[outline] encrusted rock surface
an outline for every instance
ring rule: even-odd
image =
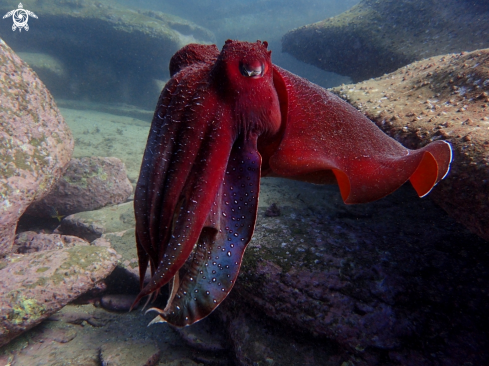
[[[387,360],[389,365],[432,365],[435,359],[445,365],[457,365],[465,363],[484,364],[489,361],[489,338],[484,329],[489,326],[485,315],[488,311],[489,295],[486,284],[489,279],[489,258],[487,254],[487,243],[454,222],[428,199],[418,199],[412,188],[407,186],[380,201],[363,205],[345,206],[334,188],[324,187],[323,194],[329,195],[330,203],[327,207],[311,206],[308,210],[281,207],[281,217],[266,217],[264,209],[260,209],[255,234],[245,253],[243,264],[235,287],[226,302],[234,303],[234,309],[247,309],[246,303],[257,313],[264,313],[287,328],[309,334],[339,347],[332,350],[345,362],[350,361],[357,365],[375,365]],[[239,341],[235,349],[241,349]]]
[[[333,341],[315,338],[308,334],[292,329],[285,324],[260,315],[261,310],[244,307],[237,301],[230,299],[223,303],[218,311],[227,327],[229,334],[229,338],[234,345],[234,349],[237,362],[236,364],[242,366],[269,365],[292,365],[315,366],[327,366],[350,365],[342,362],[345,358],[337,352],[337,344]]]
[[[12,253],[23,254],[48,250],[53,250],[73,247],[76,245],[87,245],[86,241],[78,237],[65,235],[39,233],[32,231],[28,231],[20,233],[16,236]]]
[[[383,77],[356,84],[337,87],[332,90],[361,110],[385,132],[409,148],[418,148],[433,140],[441,139],[451,142],[454,154],[451,169],[447,177],[435,187],[430,197],[453,217],[489,242],[489,48],[468,53],[437,56],[411,64]]]
[[[128,288],[137,288],[139,281],[139,271],[137,253],[135,242],[135,232],[134,228],[135,224],[133,202],[128,202],[122,204],[103,208],[99,210],[83,212],[66,217],[61,222],[56,232],[66,235],[74,235],[83,238],[88,241],[92,242],[93,245],[113,248],[121,257],[117,269],[111,277],[110,281],[119,283],[122,290],[125,286]]]
[[[282,39],[282,50],[291,54],[298,59],[328,71],[351,77],[354,82],[380,76],[420,59],[453,52],[471,51],[476,49],[489,47],[489,4],[485,1],[447,0],[364,0],[351,9],[335,17],[290,31]]]
[[[65,123],[50,93],[32,70],[0,39],[0,257],[9,253],[12,247],[18,219],[32,202],[40,199],[48,193],[62,174],[66,165],[70,160],[73,149],[73,140],[71,132]]]
[[[104,208],[99,210],[93,211],[82,212],[64,217],[56,231],[65,235],[73,235],[86,239],[84,240],[92,241],[96,239],[101,238],[103,234],[108,233],[121,232],[134,228],[135,224],[134,211],[134,204],[132,201]]]
[[[13,49],[19,52],[40,53],[56,57],[64,72],[65,77],[55,79],[48,77],[45,82],[56,98],[67,99],[84,99],[100,102],[112,102],[138,104],[153,109],[162,87],[160,82],[168,77],[168,63],[172,55],[186,43],[210,43],[214,41],[214,36],[210,31],[184,19],[157,11],[128,9],[112,0],[99,1],[95,0],[44,0],[25,4],[25,8],[35,13],[39,19],[29,18],[28,38],[18,31],[12,32],[12,19],[6,19],[0,22],[0,33]],[[1,15],[11,11],[15,4],[11,3],[1,3],[0,8]]]
[[[75,158],[70,161],[64,174],[50,193],[40,201],[35,202],[27,209],[26,214],[43,217],[60,217],[80,212],[96,210],[105,206],[125,202],[132,193],[132,186],[127,177],[125,166],[120,159],[112,157],[85,157],[80,159]]]
[[[97,283],[107,277],[115,267],[117,260],[115,251],[101,247],[80,245],[65,249],[43,251],[24,255],[12,255],[3,261],[0,273],[1,280],[0,285],[0,346],[5,344],[42,321],[82,294],[94,287]]]

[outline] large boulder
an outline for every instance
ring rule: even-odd
[[[46,76],[46,84],[56,98],[69,99],[85,99],[100,102],[113,102],[137,104],[153,109],[162,86],[158,81],[168,79],[168,64],[171,57],[182,46],[189,43],[210,43],[214,41],[214,36],[210,31],[182,18],[151,10],[131,10],[111,0],[106,1],[88,0],[84,1],[74,0],[61,1],[55,0],[43,0],[24,7],[37,15],[39,19],[29,18],[29,33],[12,31],[12,19],[7,19],[0,22],[0,33],[16,52],[28,52],[35,68],[39,66],[40,75]],[[40,63],[48,56],[54,57],[59,71],[55,76]],[[12,10],[12,3],[1,3],[0,10],[2,15]],[[32,53],[42,54],[36,58]]]
[[[25,331],[40,323],[45,319],[82,294],[93,288],[97,283],[107,277],[115,267],[117,260],[117,254],[111,249],[87,245],[86,241],[84,245],[79,245],[58,250],[51,250],[36,252],[21,256],[12,255],[2,263],[0,289],[0,347]]]
[[[349,366],[353,364],[341,362],[347,358],[339,352],[335,342],[319,338],[290,327],[286,322],[275,321],[263,315],[261,311],[245,306],[240,306],[241,299],[231,295],[230,299],[225,301],[217,311],[226,327],[228,332],[227,337],[233,345],[234,354],[236,361],[236,365],[243,366],[268,365],[280,365]],[[195,324],[183,330],[194,331]]]
[[[418,199],[412,188],[407,186],[380,201],[364,205],[344,205],[335,187],[324,186],[316,195],[327,195],[331,199],[327,205],[300,209],[293,207],[279,207],[282,215],[270,217],[260,208],[254,236],[246,251],[240,273],[233,290],[220,308],[228,325],[240,365],[252,365],[264,360],[263,349],[272,348],[269,357],[278,350],[282,355],[281,342],[273,342],[274,332],[268,337],[261,336],[261,331],[250,331],[254,322],[240,319],[246,311],[257,314],[265,314],[293,333],[323,341],[324,347],[331,347],[329,354],[356,365],[430,365],[433,353],[443,365],[459,365],[464,363],[485,364],[489,361],[487,328],[489,324],[484,314],[489,311],[486,284],[489,279],[489,257],[487,253],[487,243],[457,224],[429,200]],[[325,365],[338,364],[342,361],[328,363],[324,360]]]
[[[64,174],[50,193],[41,200],[33,203],[25,213],[33,216],[58,218],[80,212],[95,210],[108,205],[114,205],[124,202],[132,193],[132,186],[127,177],[125,166],[120,159],[112,157],[85,157],[79,159],[75,158],[70,161]]]
[[[0,229],[0,256],[9,253],[13,244],[18,219],[32,202],[43,198],[51,189],[64,171],[66,165],[70,160],[73,149],[73,138],[50,93],[32,70],[0,39]]]
[[[482,1],[454,0],[362,0],[357,6],[335,17],[290,31],[283,38],[282,43],[283,51],[289,53],[298,59],[328,71],[351,77],[354,82],[380,76],[413,62],[427,57],[455,52],[468,51],[489,47],[489,3]]]
[[[382,77],[357,84],[338,87],[333,90],[363,112],[388,134],[409,148],[418,148],[433,140],[443,139],[451,143],[454,154],[450,172],[446,178],[435,187],[430,197],[453,217],[485,240],[489,240],[489,48],[468,53],[438,56],[414,63]]]

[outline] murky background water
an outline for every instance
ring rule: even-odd
[[[257,40],[268,41],[269,47],[273,52],[273,63],[304,77],[324,87],[331,87],[348,81],[348,78],[341,77],[298,61],[286,53],[282,53],[281,38],[287,31],[337,15],[357,4],[358,0],[333,1],[327,0],[314,0],[282,1],[278,0],[266,1],[261,0],[253,1],[183,1],[178,3],[171,1],[134,1],[128,0],[119,3],[132,7],[156,10],[171,13],[190,20],[211,30],[215,34],[217,46],[221,47],[226,39],[233,39],[253,42]]]

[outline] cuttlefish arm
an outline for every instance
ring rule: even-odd
[[[278,99],[273,86],[273,74],[269,51],[261,44],[248,44],[244,53],[240,44],[229,42],[221,54],[213,54],[209,48],[200,60],[194,47],[188,47],[175,55],[171,62],[172,78],[163,91],[151,128],[135,196],[136,233],[140,264],[140,274],[143,278],[149,261],[151,268],[151,280],[142,289],[136,300],[156,292],[178,274],[178,281],[174,281],[169,303],[159,314],[155,321],[166,321],[179,326],[191,324],[205,317],[227,296],[237,277],[245,248],[253,233],[256,217],[261,167],[261,158],[256,145],[259,137],[275,135],[280,127],[280,111]]]

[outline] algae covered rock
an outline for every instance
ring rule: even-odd
[[[289,53],[298,59],[328,71],[351,77],[354,82],[380,76],[417,60],[436,55],[472,50],[489,47],[489,5],[486,1],[428,0],[413,1],[407,0],[363,0],[357,5],[340,15],[290,31],[283,37],[282,44],[283,51]]]
[[[130,229],[134,229],[135,225],[133,202],[127,202],[125,203],[108,207],[93,211],[87,211],[67,216],[60,223],[57,232],[67,235],[72,235],[80,237],[90,242],[102,237],[103,234],[112,233],[124,232]]]
[[[11,256],[3,263],[3,267],[0,271],[0,330],[0,346],[5,344],[25,331],[33,327],[60,309],[68,303],[89,290],[110,274],[115,267],[117,260],[116,253],[110,249],[86,245],[69,248],[37,252],[22,256]]]
[[[365,205],[344,205],[337,191],[331,187],[322,187],[331,200],[330,207],[311,206],[307,210],[281,206],[281,216],[267,217],[264,209],[260,209],[254,236],[245,253],[240,273],[233,290],[220,308],[229,322],[236,351],[249,349],[255,342],[255,349],[271,347],[270,340],[253,339],[252,332],[234,329],[236,315],[247,309],[252,313],[263,314],[278,322],[292,333],[300,332],[331,345],[336,345],[336,355],[357,365],[381,364],[381,360],[389,360],[386,364],[429,365],[432,353],[441,354],[446,365],[469,363],[484,364],[489,360],[487,350],[489,339],[485,330],[489,325],[485,315],[489,309],[485,283],[489,278],[489,259],[486,242],[464,229],[430,201],[419,199],[411,187],[404,187],[384,199]]]
[[[79,159],[75,158],[70,161],[65,172],[51,192],[46,197],[30,206],[26,213],[33,216],[48,217],[61,217],[79,212],[95,210],[110,205],[118,204],[125,201],[132,194],[132,186],[127,177],[125,165],[116,157],[85,157]]]
[[[40,53],[52,56],[58,61],[65,77],[57,81],[52,78],[46,78],[46,84],[56,98],[69,99],[85,99],[98,102],[112,102],[136,104],[153,109],[162,88],[158,80],[168,79],[168,64],[172,55],[186,43],[210,43],[214,41],[214,36],[210,31],[182,18],[151,10],[131,10],[113,1],[44,0],[25,5],[25,8],[35,13],[39,19],[29,19],[30,32],[12,32],[12,21],[0,21],[0,33],[16,52]],[[5,14],[12,9],[12,4],[2,3],[0,7],[0,13]]]
[[[65,235],[75,235],[93,243],[91,245],[112,248],[121,256],[116,269],[107,281],[113,290],[123,293],[134,291],[135,293],[139,292],[139,265],[136,246],[135,231],[135,223],[133,201],[121,204],[102,208],[98,210],[82,212],[65,217],[55,231]],[[146,283],[150,278],[150,272],[148,271],[145,278]]]
[[[32,202],[43,198],[50,190],[64,171],[66,165],[70,160],[73,149],[73,138],[50,93],[32,70],[0,39],[0,256],[8,254],[12,248],[18,219]]]
[[[48,250],[54,250],[72,247],[76,245],[87,245],[87,242],[79,237],[56,234],[51,234],[39,233],[32,231],[25,231],[18,234],[17,233],[12,253],[23,254]]]

